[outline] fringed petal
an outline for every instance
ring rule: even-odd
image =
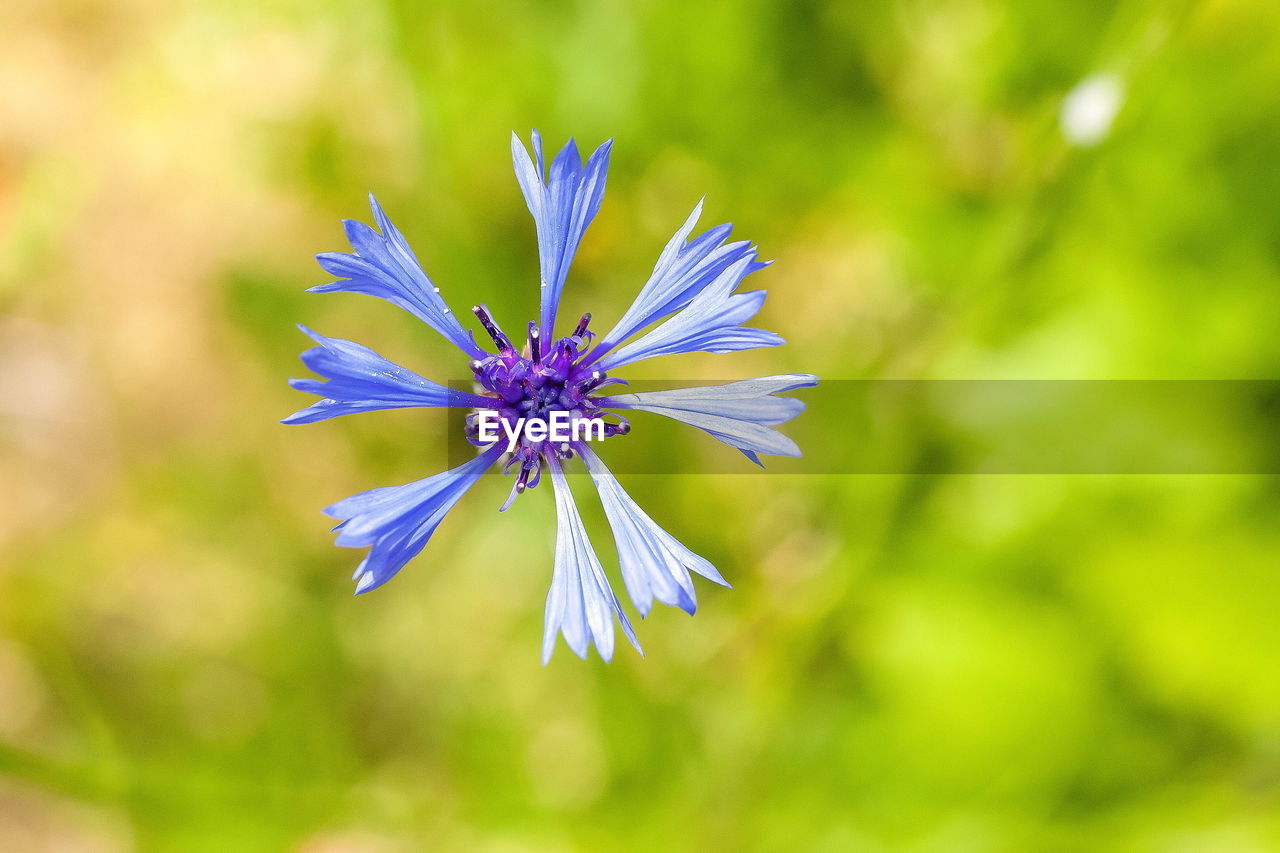
[[[547,597],[543,646],[543,664],[548,663],[554,650],[557,634],[563,634],[567,645],[579,657],[585,659],[590,646],[594,644],[603,661],[611,661],[614,647],[613,617],[616,616],[632,645],[643,655],[633,629],[611,588],[587,535],[559,461],[552,457],[548,459],[555,496],[558,522],[552,583]]]

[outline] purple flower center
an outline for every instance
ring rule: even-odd
[[[530,440],[522,427],[532,421],[546,422],[549,431],[553,413],[564,412],[569,421],[601,418],[602,410],[592,393],[604,386],[621,382],[582,362],[595,335],[587,329],[592,315],[584,314],[571,335],[558,339],[549,348],[543,347],[537,323],[529,322],[526,345],[519,352],[512,341],[496,324],[484,305],[472,309],[500,352],[470,362],[474,377],[483,390],[479,395],[493,398],[492,412],[496,412],[504,426],[503,441],[510,435],[518,435],[518,443],[505,467],[508,474],[514,465],[519,465],[519,474],[504,510],[519,493],[538,484],[544,457],[553,454],[562,459],[573,458],[572,444],[548,439]],[[468,441],[477,446],[488,446],[480,437],[479,411],[467,416],[466,431]],[[620,422],[603,424],[605,437],[629,433],[629,423],[618,415],[610,415]]]

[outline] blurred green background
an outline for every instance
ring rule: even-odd
[[[386,412],[291,429],[275,422],[308,401],[285,386],[305,342],[292,322],[362,342],[439,381],[466,376],[457,352],[408,315],[369,297],[304,295],[326,278],[310,256],[343,247],[341,217],[367,218],[365,192],[376,191],[456,310],[484,298],[510,327],[533,315],[538,279],[533,228],[510,170],[509,132],[616,142],[607,196],[567,285],[567,310],[616,319],[698,197],[708,194],[705,224],[730,220],[778,263],[753,279],[772,294],[759,322],[789,339],[785,349],[646,362],[631,377],[727,379],[800,370],[831,378],[1275,378],[1280,371],[1280,15],[1268,0],[1193,2],[534,2],[5,0],[0,25],[0,846],[6,850],[1069,850],[1280,850],[1280,488],[1268,477],[706,475],[626,477],[636,499],[735,583],[733,592],[702,584],[696,618],[663,607],[638,625],[647,660],[622,647],[613,665],[577,661],[562,645],[546,670],[537,664],[555,513],[543,488],[496,514],[509,484],[489,477],[450,515],[425,553],[385,589],[353,600],[348,578],[359,553],[333,547],[319,508],[354,491],[426,477],[444,460],[444,425],[418,412]],[[595,500],[578,491],[607,571],[617,564]],[[810,411],[803,429],[857,443],[834,412]],[[725,466],[729,450],[690,430],[686,447]]]

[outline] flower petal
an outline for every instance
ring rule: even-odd
[[[597,362],[600,369],[606,371],[645,359],[663,355],[701,351],[721,353],[783,344],[783,339],[774,333],[740,325],[755,315],[763,304],[766,295],[764,291],[734,293],[734,289],[752,269],[755,253],[748,253],[726,268],[679,312],[636,341],[606,355]]]
[[[345,547],[372,547],[353,574],[353,580],[358,580],[356,594],[369,591],[387,582],[411,559],[421,551],[447,513],[476,481],[502,455],[503,447],[496,443],[472,460],[453,469],[413,483],[373,489],[342,500],[325,509],[324,513],[340,521],[336,544]]]
[[[745,274],[765,268],[769,262],[754,261],[756,250],[747,240],[725,244],[733,226],[726,224],[710,229],[691,241],[686,242],[702,211],[701,200],[684,224],[671,239],[660,256],[651,275],[633,303],[618,323],[601,340],[599,344],[585,360],[587,364],[594,362],[643,327],[686,306],[732,264],[749,255],[752,259]]]
[[[648,616],[655,598],[663,604],[679,607],[692,615],[696,610],[696,598],[690,570],[725,587],[730,586],[710,562],[691,551],[659,526],[634,502],[599,458],[584,442],[576,446],[595,484],[614,534],[624,581],[632,601],[643,616]]]
[[[327,337],[301,326],[302,330],[320,345],[304,352],[301,357],[308,368],[330,381],[324,382],[309,378],[289,380],[292,388],[326,398],[282,420],[287,424],[309,423],[351,413],[394,408],[451,406],[462,407],[485,407],[493,402],[474,394],[455,390],[442,386],[388,360],[371,349],[347,340]]]
[[[548,179],[544,182],[545,167],[540,136],[536,130],[532,133],[533,160],[516,134],[512,134],[511,148],[516,176],[536,225],[540,259],[541,297],[540,329],[544,340],[553,341],[553,327],[565,279],[577,248],[585,231],[599,210],[605,188],[611,139],[599,146],[584,165],[572,138],[553,161]]]
[[[790,374],[744,380],[724,385],[624,394],[601,398],[600,405],[605,408],[639,410],[660,414],[704,430],[719,440],[742,451],[751,461],[761,464],[756,453],[797,457],[802,454],[794,441],[770,427],[777,426],[798,416],[805,407],[804,401],[772,395],[816,385],[818,378],[807,374]]]
[[[558,522],[553,577],[546,604],[543,646],[543,664],[548,663],[554,650],[557,634],[563,633],[566,643],[575,654],[585,660],[590,645],[594,644],[603,660],[611,661],[614,645],[613,615],[617,617],[625,634],[638,651],[643,654],[632,627],[612,590],[588,538],[559,461],[553,456],[548,459],[555,496]]]
[[[317,260],[324,269],[337,277],[336,281],[310,288],[308,292],[358,292],[382,298],[415,315],[472,357],[483,357],[485,353],[462,327],[424,271],[403,236],[389,220],[374,197],[370,194],[370,204],[381,233],[362,223],[352,220],[343,221],[353,254],[333,252],[317,255]]]

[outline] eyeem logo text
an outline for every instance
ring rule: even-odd
[[[557,444],[584,441],[602,441],[605,437],[605,423],[603,419],[576,416],[569,411],[559,410],[549,412],[545,418],[520,418],[514,421],[502,417],[498,411],[482,410],[477,415],[478,439],[486,444],[498,441],[501,433],[507,440],[507,452],[513,452],[519,446],[521,438],[530,443],[549,441]]]

